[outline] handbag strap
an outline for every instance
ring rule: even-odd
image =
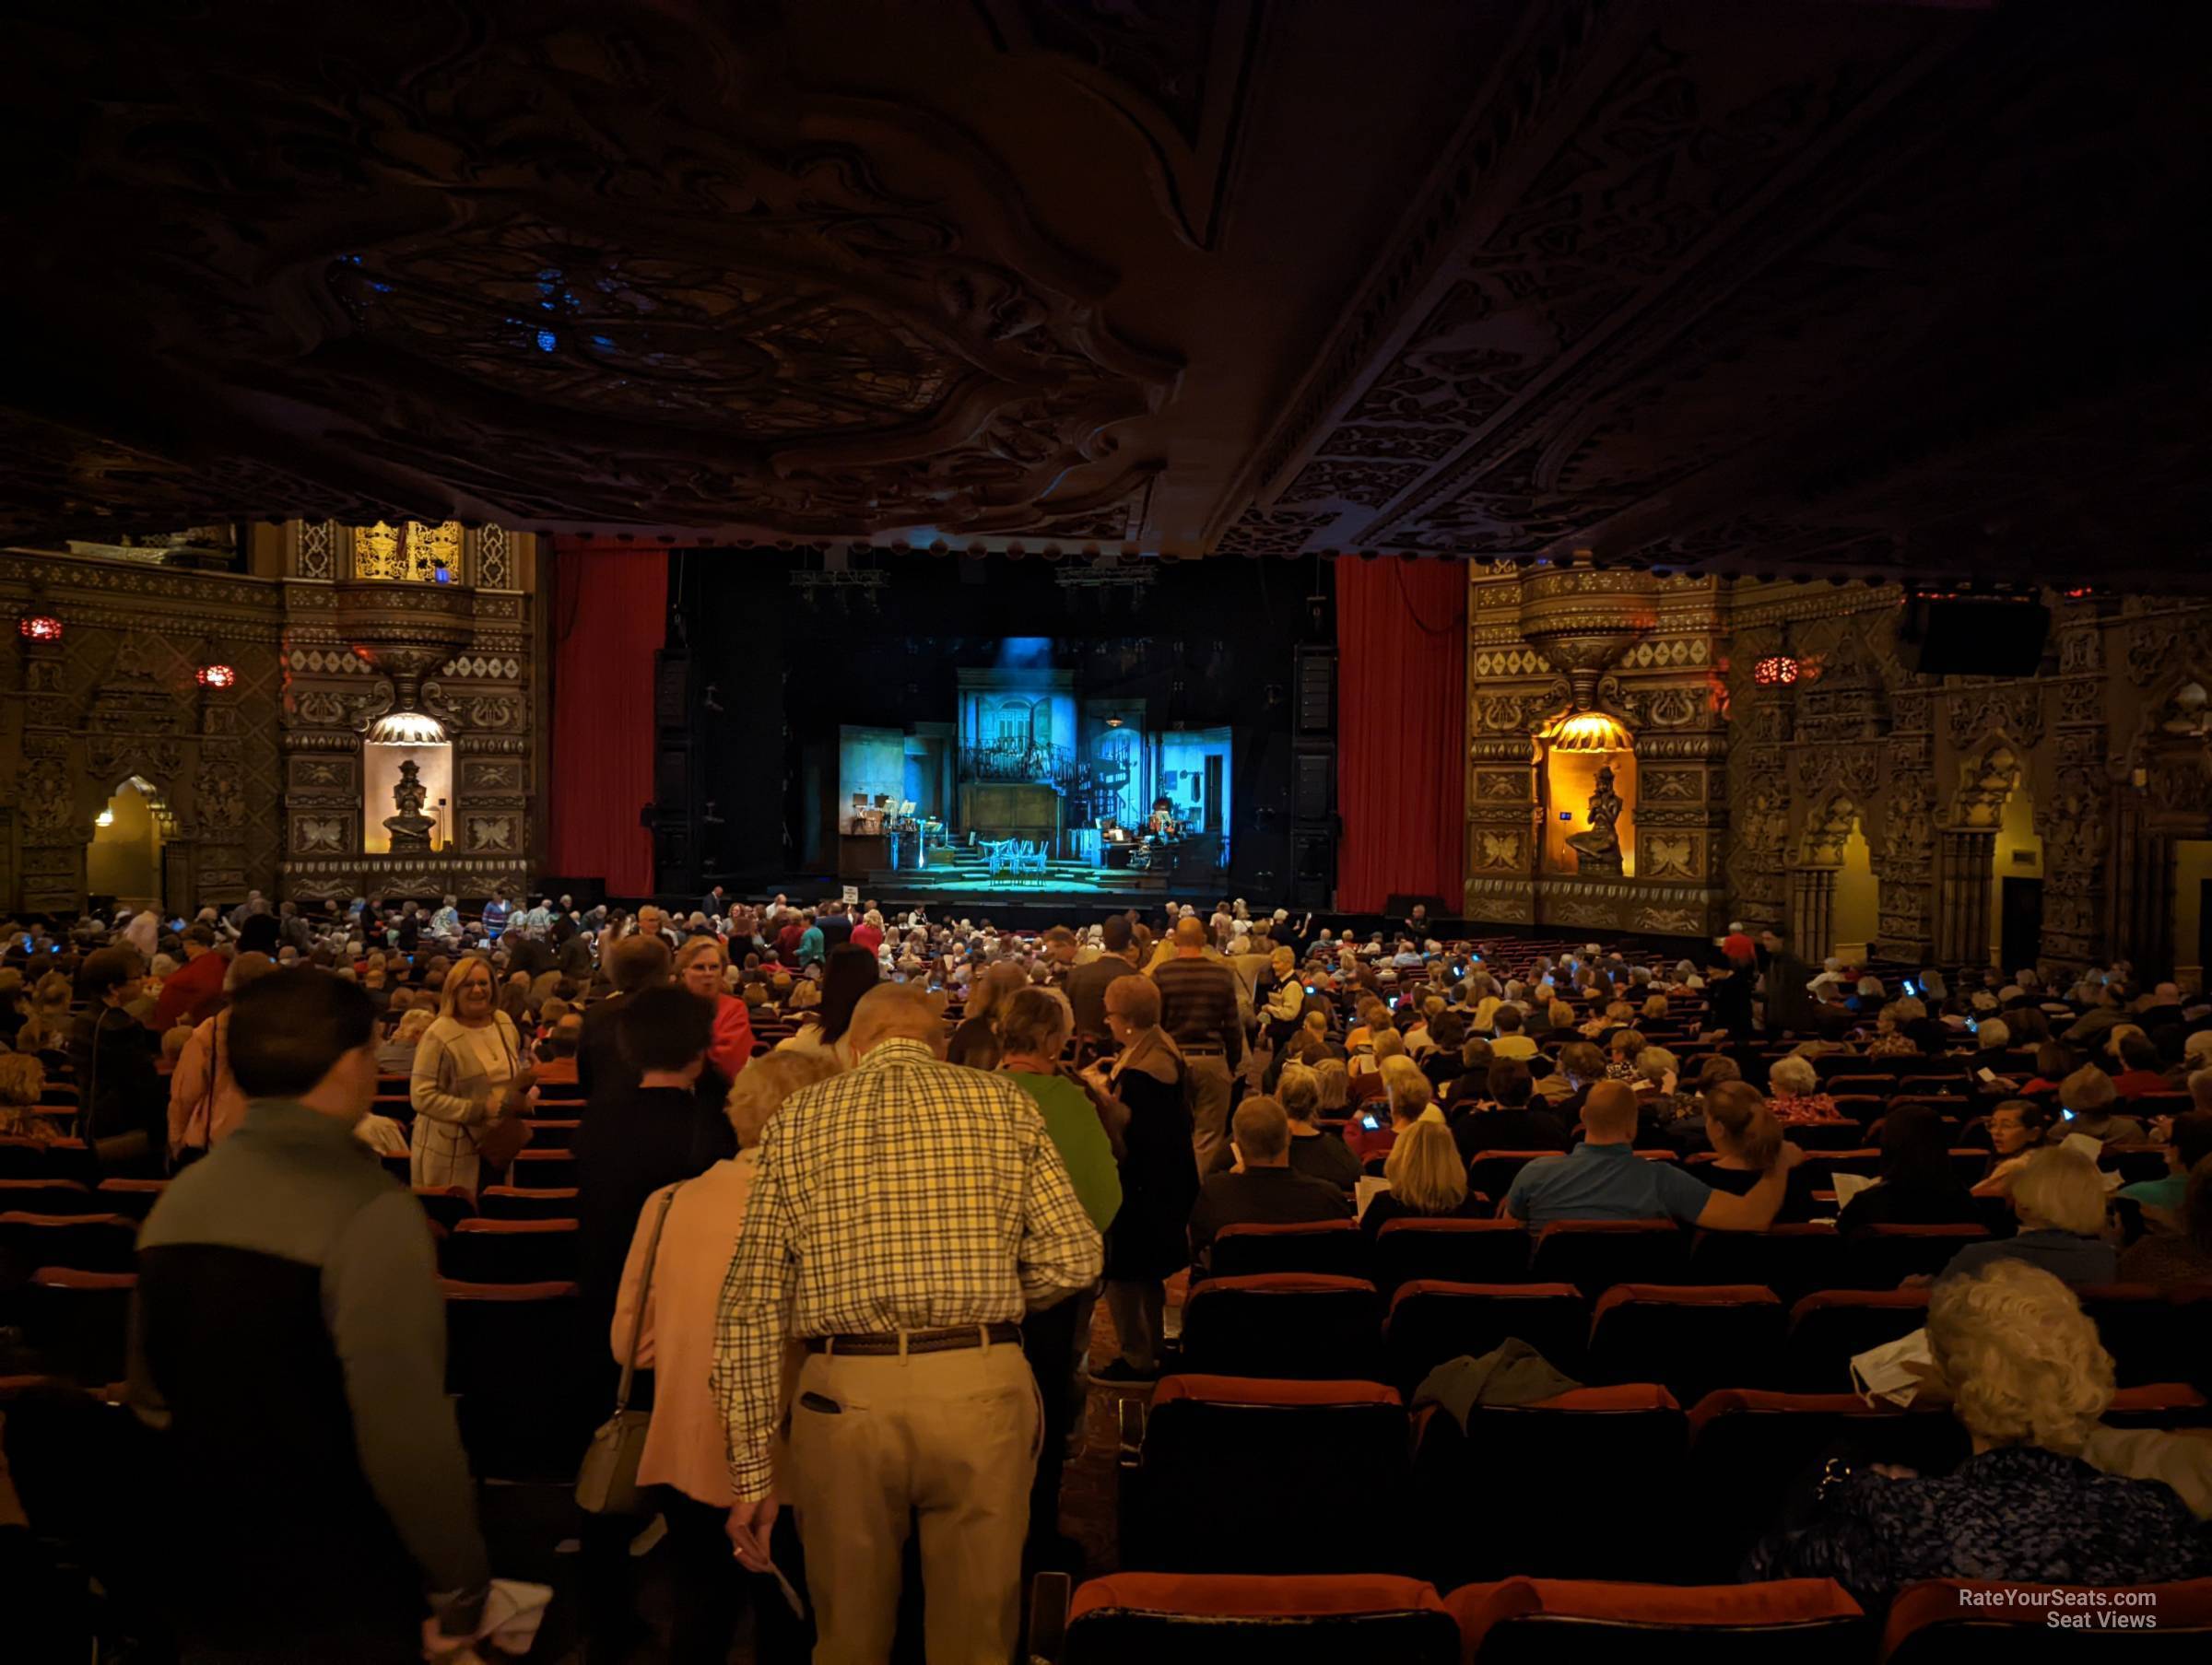
[[[677,1192],[683,1188],[681,1182],[669,1190],[657,1214],[649,1243],[644,1275],[640,1288],[629,1339],[621,1371],[614,1407],[617,1415],[626,1410],[631,1394],[646,1307],[651,1292],[659,1243]]]

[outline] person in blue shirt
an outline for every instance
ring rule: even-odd
[[[824,960],[826,938],[817,920],[817,914],[809,909],[804,916],[805,928],[801,935],[798,955],[799,965],[803,966]]]
[[[503,895],[496,894],[485,903],[481,917],[482,924],[488,940],[497,940],[503,931],[511,911],[511,905]]]
[[[1639,1120],[1636,1095],[1626,1083],[1603,1080],[1591,1087],[1581,1112],[1583,1142],[1564,1157],[1532,1161],[1519,1171],[1498,1210],[1498,1218],[1520,1222],[1533,1230],[1559,1222],[1668,1219],[1706,1229],[1762,1232],[1771,1225],[1783,1200],[1787,1173],[1803,1154],[1783,1139],[1761,1096],[1745,1082],[1724,1083],[1712,1094],[1746,1098],[1747,1131],[1739,1145],[1768,1154],[1770,1164],[1756,1183],[1741,1197],[1712,1189],[1672,1163],[1644,1159],[1632,1148]]]

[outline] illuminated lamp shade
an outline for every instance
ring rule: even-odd
[[[18,622],[18,634],[25,639],[38,642],[58,642],[64,636],[65,628],[61,620],[50,615],[31,614],[20,616]]]
[[[1768,686],[1793,685],[1800,678],[1800,661],[1784,653],[1761,657],[1754,665],[1754,681],[1758,686]]]
[[[102,808],[96,816],[94,825],[103,827],[112,827],[116,819],[112,806]]]
[[[404,710],[389,713],[375,720],[365,734],[365,744],[382,745],[412,746],[447,744],[448,734],[437,721],[420,712]]]
[[[198,684],[205,687],[217,690],[229,689],[236,685],[236,674],[234,668],[225,663],[213,663],[200,666],[195,674]]]
[[[1571,715],[1557,724],[1547,737],[1555,750],[1571,753],[1597,753],[1627,750],[1632,745],[1631,737],[1619,721],[1600,711],[1584,711]]]

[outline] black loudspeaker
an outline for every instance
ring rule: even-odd
[[[1325,821],[1334,812],[1335,749],[1333,745],[1300,742],[1294,755],[1293,817],[1300,823]]]
[[[2052,623],[2048,608],[2033,598],[1995,595],[1945,594],[1910,596],[1898,635],[1899,660],[1907,670],[1920,674],[2028,676],[2038,673]]]
[[[1296,654],[1296,679],[1297,692],[1296,732],[1300,736],[1333,736],[1335,730],[1335,703],[1336,656],[1334,648],[1300,647]]]
[[[1301,909],[1325,909],[1333,904],[1338,837],[1335,797],[1337,752],[1335,742],[1337,656],[1333,646],[1302,643],[1295,649],[1291,815],[1291,905]]]
[[[695,728],[690,653],[681,650],[665,650],[656,654],[654,697],[655,713],[654,797],[651,809],[656,890],[686,894],[697,889],[693,753]]]

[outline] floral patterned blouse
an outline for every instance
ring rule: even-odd
[[[1893,1480],[1865,1471],[1855,1474],[1827,1499],[1812,1526],[1771,1536],[1754,1551],[1745,1569],[1747,1579],[1833,1577],[1869,1609],[1885,1605],[1906,1582],[1933,1578],[2112,1586],[2163,1582],[2212,1576],[2212,1550],[2183,1500],[2165,1483],[2106,1474],[2079,1459],[2036,1447],[2016,1445],[1971,1457],[1949,1476]]]

